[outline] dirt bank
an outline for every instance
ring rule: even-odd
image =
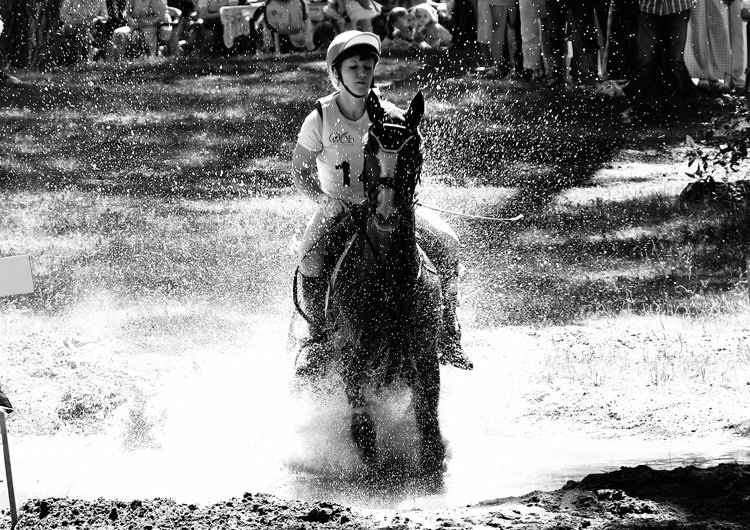
[[[246,493],[241,497],[203,507],[190,504],[179,504],[167,499],[85,501],[70,499],[46,499],[29,501],[21,507],[18,529],[100,528],[149,530],[163,528],[188,529],[333,529],[444,529],[521,528],[529,530],[603,528],[610,530],[631,528],[670,529],[746,529],[750,523],[750,465],[725,464],[707,469],[688,467],[667,471],[657,471],[645,466],[588,476],[579,482],[570,482],[561,489],[547,492],[538,491],[519,497],[492,500],[460,508],[426,511],[390,511],[363,513],[348,507],[325,502],[311,503],[283,500],[269,495]]]

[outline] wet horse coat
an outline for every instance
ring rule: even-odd
[[[377,464],[376,429],[370,413],[369,394],[397,382],[405,382],[411,389],[416,422],[421,437],[420,468],[421,474],[432,475],[442,472],[445,451],[438,422],[438,407],[440,383],[437,343],[441,325],[441,287],[437,273],[417,244],[415,231],[414,194],[420,175],[422,156],[418,126],[424,112],[424,101],[420,92],[414,99],[402,120],[388,120],[374,93],[368,98],[367,111],[372,122],[365,151],[366,160],[363,175],[367,198],[365,206],[351,211],[356,230],[339,262],[329,297],[329,307],[335,318],[333,344],[338,355],[347,397],[352,408],[351,434],[366,464],[370,466]]]

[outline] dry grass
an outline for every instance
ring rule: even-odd
[[[33,84],[0,94],[0,200],[0,254],[33,253],[38,289],[33,296],[0,303],[43,313],[67,311],[103,292],[126,305],[140,299],[169,298],[281,311],[289,308],[289,283],[295,260],[291,250],[308,210],[290,189],[289,158],[300,122],[327,85],[321,56],[267,60],[240,59],[210,62],[135,62],[122,66],[102,65],[27,76]],[[417,86],[424,86],[428,95],[425,135],[424,203],[491,216],[526,214],[524,221],[510,225],[450,218],[464,241],[464,295],[468,326],[565,324],[592,317],[614,318],[621,313],[697,316],[735,313],[744,309],[747,285],[743,265],[750,233],[747,211],[715,208],[680,209],[674,197],[679,179],[657,187],[664,169],[680,170],[666,154],[713,109],[704,105],[693,114],[694,120],[672,130],[622,128],[616,121],[618,107],[582,92],[532,92],[461,78],[445,80],[411,60],[391,58],[382,63],[394,83],[388,97],[405,106]],[[638,171],[611,168],[643,160]]]

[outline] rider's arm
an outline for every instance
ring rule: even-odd
[[[316,164],[317,152],[309,150],[298,143],[295,148],[293,156],[292,167],[294,185],[302,194],[322,207],[328,215],[334,216],[343,213],[348,209],[348,205],[343,201],[331,197],[322,190],[318,176],[313,174],[312,169]]]
[[[321,188],[319,180],[313,172],[316,162],[317,153],[306,148],[298,143],[295,148],[292,161],[292,174],[295,187],[304,195],[315,202],[320,202],[323,192]]]

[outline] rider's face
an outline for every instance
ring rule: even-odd
[[[375,61],[371,58],[358,56],[354,56],[346,59],[341,63],[341,80],[346,87],[356,95],[363,96],[367,94],[372,84],[374,76]]]

